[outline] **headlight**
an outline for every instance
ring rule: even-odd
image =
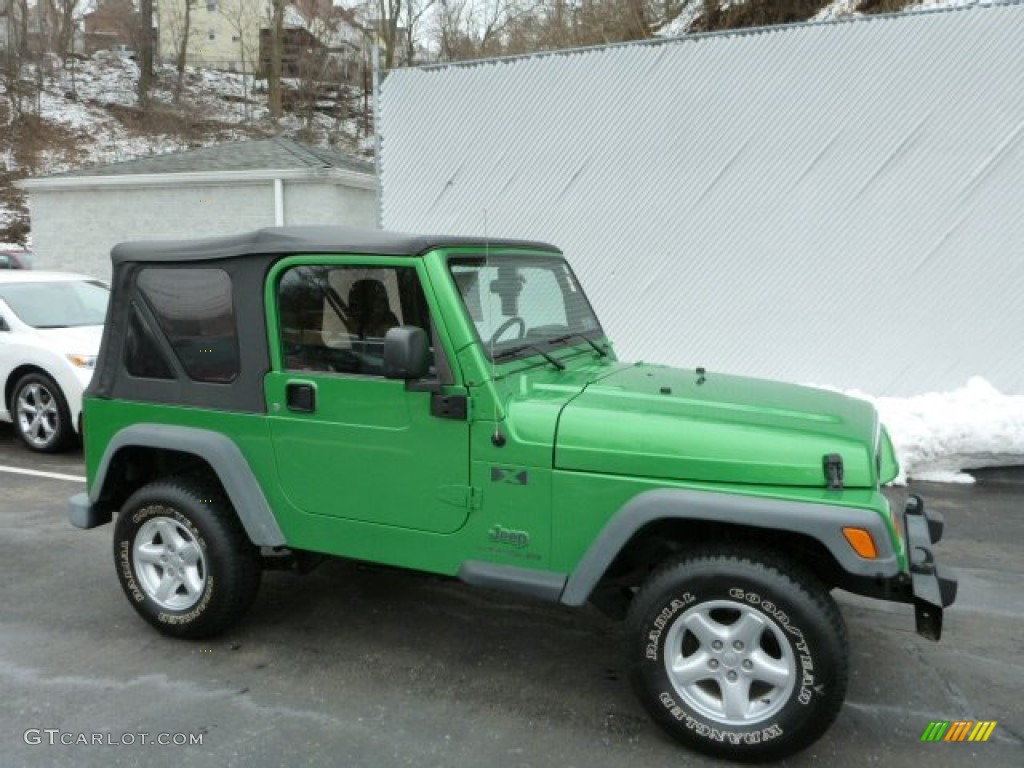
[[[67,354],[66,357],[75,367],[86,369],[94,369],[96,362],[96,356],[92,355],[72,354]]]

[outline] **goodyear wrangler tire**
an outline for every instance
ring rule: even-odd
[[[634,597],[627,620],[630,678],[636,693],[655,721],[677,740],[703,753],[734,760],[757,761],[778,759],[805,748],[821,736],[833,722],[845,697],[848,674],[848,642],[842,617],[826,588],[807,572],[768,553],[735,548],[725,552],[687,554],[655,570]]]
[[[181,638],[198,639],[219,633],[238,620],[255,599],[261,578],[259,551],[249,540],[228,501],[215,483],[181,479],[155,482],[143,487],[129,498],[118,517],[114,532],[114,557],[119,580],[131,604],[144,619],[164,634]]]

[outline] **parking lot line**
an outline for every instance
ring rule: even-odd
[[[87,479],[83,476],[81,476],[41,471],[0,465],[0,472],[25,475],[74,482],[84,483]]]

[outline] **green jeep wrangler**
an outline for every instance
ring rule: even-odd
[[[84,407],[88,492],[70,499],[71,522],[88,529],[116,519],[113,550],[117,575],[134,610],[161,632],[184,639],[211,636],[235,623],[254,601],[264,567],[304,568],[326,555],[414,569],[575,607],[590,602],[625,622],[628,668],[637,695],[654,720],[690,748],[735,759],[762,760],[791,754],[816,740],[837,716],[847,687],[849,650],[844,621],[829,592],[835,588],[915,606],[918,633],[936,640],[958,582],[935,563],[930,546],[941,538],[943,522],[913,495],[904,510],[891,510],[879,487],[898,473],[890,441],[871,404],[830,392],[716,373],[618,361],[578,281],[558,249],[542,243],[455,237],[427,237],[330,227],[274,228],[214,240],[126,243],[114,248],[112,296],[99,359]]]

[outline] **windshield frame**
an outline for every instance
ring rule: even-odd
[[[102,326],[105,321],[106,314],[109,309],[110,293],[109,286],[97,279],[82,278],[81,279],[29,280],[0,283],[0,297],[17,320],[27,327],[37,330],[48,330],[58,328],[76,328]],[[26,318],[24,310],[17,301],[13,301],[6,294],[8,288],[18,291],[22,286],[44,286],[48,288],[65,284],[84,284],[94,286],[104,290],[107,295],[107,306],[104,311],[104,316],[97,322],[66,324],[36,324],[37,318],[33,317]]]
[[[469,327],[487,360],[494,364],[503,364],[538,356],[544,356],[553,351],[585,345],[588,351],[594,351],[592,342],[606,338],[605,332],[589,298],[574,270],[565,257],[556,252],[500,251],[489,253],[476,251],[449,254],[446,259],[446,271],[452,282],[460,307]],[[480,265],[490,264],[494,265],[539,266],[550,264],[564,271],[560,273],[552,270],[562,289],[563,300],[567,295],[567,288],[562,282],[567,278],[571,282],[579,296],[580,307],[585,308],[595,326],[585,330],[574,330],[567,326],[565,330],[549,337],[525,335],[521,337],[506,340],[493,346],[482,337],[453,271],[453,267],[461,264]]]

